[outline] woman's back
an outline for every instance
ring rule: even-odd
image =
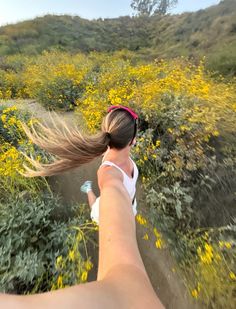
[[[138,177],[138,169],[134,161],[130,158],[129,153],[125,153],[114,151],[113,150],[109,148],[103,157],[102,163],[99,168],[106,166],[112,166],[119,170],[122,174],[123,178],[123,183],[129,194],[132,200],[134,199],[136,190],[136,184]]]

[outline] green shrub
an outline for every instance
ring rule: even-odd
[[[47,81],[38,89],[37,98],[47,109],[52,110],[62,109],[68,111],[73,110],[76,105],[76,101],[82,96],[83,90],[81,86],[76,84],[73,80],[67,78],[67,77],[60,76],[53,79],[54,80]]]
[[[38,194],[39,191],[45,189],[48,185],[44,178],[26,178],[19,173],[24,171],[23,166],[25,159],[22,153],[22,151],[28,155],[33,154],[37,160],[44,160],[44,162],[48,162],[50,156],[37,146],[30,143],[25,134],[22,127],[21,122],[24,122],[29,125],[37,120],[32,118],[29,113],[18,110],[16,106],[5,108],[1,105],[0,110],[0,194],[0,200],[4,199],[8,200],[9,196],[17,195],[19,192],[27,190],[28,192]]]
[[[63,280],[65,285],[70,285],[85,281],[81,274],[88,268],[89,259],[85,251],[84,244],[84,240],[87,240],[87,235],[84,239],[84,228],[80,229],[80,238],[78,238],[78,231],[75,227],[79,229],[86,219],[86,212],[84,207],[80,205],[75,205],[70,211],[70,215],[66,217],[61,204],[59,200],[50,196],[39,196],[34,200],[30,198],[26,194],[17,200],[10,198],[8,203],[0,203],[0,252],[1,256],[0,265],[0,291],[5,292],[24,293],[46,291],[50,290],[54,284],[54,288],[61,287],[61,282],[55,286],[54,282],[60,277],[60,281]],[[61,271],[56,263],[59,256],[65,259],[73,249],[75,243],[77,244],[76,259],[76,263],[72,258],[64,266],[63,271],[64,277],[61,276]]]

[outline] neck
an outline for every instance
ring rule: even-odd
[[[109,148],[105,156],[107,161],[108,160],[122,161],[120,162],[125,161],[129,158],[130,154],[130,151],[131,147],[129,146],[126,147],[120,150],[113,148]]]

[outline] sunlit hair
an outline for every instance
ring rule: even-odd
[[[97,157],[101,156],[107,149],[108,147],[120,150],[124,148],[132,142],[135,132],[135,123],[133,118],[128,112],[118,109],[107,114],[102,121],[101,131],[94,135],[87,135],[81,132],[78,127],[70,127],[62,120],[55,122],[54,120],[52,127],[38,123],[31,126],[31,129],[24,124],[22,124],[24,130],[26,134],[33,143],[55,156],[55,160],[52,163],[46,164],[41,163],[25,155],[25,156],[36,170],[34,170],[25,165],[24,166],[26,171],[24,175],[27,177],[44,176],[49,176],[58,174],[78,167],[86,163],[90,162]]]

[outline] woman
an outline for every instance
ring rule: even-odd
[[[26,296],[0,295],[0,308],[19,309],[55,308],[60,309],[69,308],[124,309],[133,308],[138,309],[148,308],[152,309],[163,308],[152,287],[143,264],[138,248],[136,238],[135,220],[132,209],[132,202],[130,194],[124,184],[124,179],[121,171],[113,166],[107,166],[98,169],[98,183],[100,191],[99,214],[99,260],[97,281],[79,285],[47,293]],[[123,155],[128,158],[129,148],[134,140],[137,128],[137,121],[126,108],[120,107],[113,109],[104,119],[102,126],[102,132],[95,137],[84,137],[77,131],[65,131],[62,138],[59,129],[53,132],[49,129],[44,129],[47,137],[34,131],[34,136],[26,129],[31,138],[39,145],[58,156],[59,160],[50,165],[35,164],[39,171],[34,172],[28,169],[28,174],[32,176],[37,175],[50,175],[64,171],[90,161],[100,154],[104,153],[107,147],[115,148],[117,152],[115,157],[108,157],[122,167],[127,173],[131,173],[129,162],[121,160]],[[89,152],[86,158],[86,151]]]
[[[100,167],[106,166],[110,166],[114,167],[120,171],[120,175],[123,179],[123,183],[132,201],[132,207],[134,215],[138,214],[137,213],[137,204],[135,196],[136,190],[136,184],[138,177],[138,169],[134,161],[130,157],[130,152],[131,148],[135,143],[135,138],[137,130],[137,125],[138,115],[133,111],[127,107],[119,106],[113,106],[108,109],[108,113],[114,112],[110,116],[110,122],[112,118],[118,119],[119,113],[121,117],[127,117],[127,115],[133,119],[134,125],[134,130],[131,142],[126,146],[120,149],[124,145],[120,145],[116,139],[110,141],[108,148],[106,152],[103,157],[102,163]],[[91,217],[94,222],[99,223],[99,205],[100,197],[97,198],[92,190],[92,181],[86,181],[81,187],[81,191],[87,194],[88,198],[89,205],[91,209]],[[130,141],[130,132],[132,135],[132,129],[131,132],[125,124],[124,120],[121,119],[120,125],[116,129],[118,133],[117,136],[122,135],[123,139],[123,144],[126,140]],[[123,115],[119,112],[122,111]],[[108,125],[108,131],[109,129],[109,123]]]
[[[132,201],[132,207],[135,216],[137,212],[137,204],[135,196],[136,188],[136,183],[138,176],[138,170],[136,165],[130,157],[131,146],[135,143],[135,139],[137,131],[137,126],[138,116],[132,109],[122,106],[112,106],[108,109],[108,113],[104,118],[102,124],[101,132],[93,136],[87,136],[83,135],[77,130],[71,130],[62,122],[63,129],[59,129],[54,123],[54,130],[41,126],[43,130],[40,134],[33,128],[33,134],[24,126],[26,132],[33,142],[42,148],[60,158],[51,164],[41,164],[28,158],[36,168],[36,172],[27,168],[28,172],[27,176],[48,176],[57,174],[80,166],[91,161],[97,157],[104,155],[100,168],[108,168],[108,166],[114,167],[120,171],[120,176],[123,180],[124,185]],[[100,198],[96,198],[95,194],[93,193],[90,181],[86,181],[81,187],[81,191],[87,193],[89,204],[91,208],[91,217],[95,222],[99,223],[99,202]]]

